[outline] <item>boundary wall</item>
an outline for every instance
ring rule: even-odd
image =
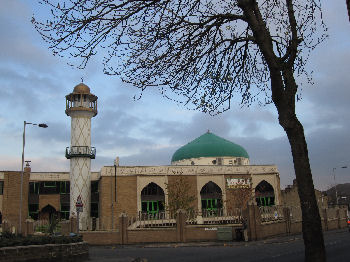
[[[242,219],[232,224],[194,224],[188,223],[186,211],[179,210],[175,219],[170,223],[140,228],[133,226],[133,219],[123,212],[118,219],[118,226],[115,230],[103,231],[80,231],[84,241],[92,245],[134,244],[141,243],[157,243],[209,241],[217,241],[219,237],[220,232],[224,231],[226,235],[226,239],[251,241],[258,240],[281,235],[290,235],[297,234],[302,232],[302,224],[300,207],[285,207],[281,206],[265,207],[261,207],[250,205],[243,211]],[[323,231],[345,228],[347,227],[347,207],[335,207],[337,208],[320,209]],[[69,221],[60,222],[61,226],[61,234],[67,235],[71,232],[77,232],[76,219],[74,217]],[[30,235],[34,233],[34,221],[27,220],[25,226],[25,234]],[[7,222],[1,226],[3,230],[9,229]]]

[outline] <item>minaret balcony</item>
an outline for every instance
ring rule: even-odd
[[[65,155],[67,159],[69,159],[73,157],[88,157],[92,159],[95,159],[96,153],[96,149],[95,147],[81,146],[73,146],[69,147],[66,147],[66,150]]]

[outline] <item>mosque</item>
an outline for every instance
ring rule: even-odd
[[[96,222],[99,229],[112,229],[116,228],[120,214],[125,213],[132,215],[143,214],[157,214],[163,212],[168,203],[168,186],[173,184],[181,178],[186,184],[195,198],[193,205],[197,211],[213,211],[228,208],[228,192],[234,190],[248,187],[251,191],[250,201],[256,205],[261,206],[280,205],[281,201],[280,180],[278,169],[275,165],[251,165],[247,151],[243,147],[216,135],[208,131],[189,143],[181,147],[173,154],[170,165],[160,166],[120,166],[118,157],[110,166],[104,166],[97,172],[91,172],[91,161],[97,157],[96,148],[91,146],[91,120],[98,114],[97,107],[98,97],[91,93],[89,87],[82,83],[74,87],[74,91],[66,96],[66,108],[65,112],[71,119],[71,145],[66,148],[65,155],[70,162],[70,172],[32,172],[29,164],[24,168],[23,183],[22,209],[20,209],[21,202],[19,194],[20,190],[21,172],[15,171],[0,171],[0,210],[3,218],[15,224],[19,221],[18,212],[22,210],[22,224],[28,217],[36,220],[48,219],[54,215],[62,219],[68,219],[75,216],[79,213],[80,229],[85,230],[90,228],[92,220]]]

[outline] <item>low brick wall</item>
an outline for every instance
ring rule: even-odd
[[[259,238],[261,239],[268,238],[274,236],[286,234],[286,223],[283,221],[279,221],[281,222],[276,222],[266,223],[262,224],[260,228],[261,230],[259,233]]]
[[[79,242],[81,243],[61,244],[32,245],[26,246],[6,247],[0,248],[0,262],[26,261],[40,262],[53,261],[83,261],[88,259],[89,255],[88,244],[85,242]]]
[[[147,243],[168,242],[177,242],[176,228],[153,228],[151,229],[138,229],[128,230],[128,244],[141,243]]]
[[[294,234],[302,233],[302,220],[292,220],[290,214],[287,207],[283,209],[284,215],[282,219],[274,221],[274,220],[267,222],[262,222],[258,206],[249,206],[248,209],[249,213],[245,216],[248,217],[248,232],[249,240],[258,240],[267,238],[279,235],[283,235]],[[347,218],[346,213],[347,209],[343,207],[335,209],[325,209],[320,211],[322,226],[323,231],[333,230],[338,229],[347,228]]]
[[[121,244],[121,240],[120,242],[121,237],[119,232],[115,231],[88,231],[84,232],[80,232],[80,233],[83,237],[84,242],[86,242],[90,245],[106,245]]]
[[[187,226],[186,229],[185,233],[186,235],[186,240],[187,242],[196,241],[216,241],[217,239],[217,228],[222,226]]]

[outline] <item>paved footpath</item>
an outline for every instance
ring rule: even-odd
[[[222,261],[250,261],[255,262],[270,261],[303,261],[304,249],[303,241],[301,235],[288,236],[272,238],[265,240],[250,242],[208,242],[186,243],[170,243],[152,244],[119,246],[90,246],[90,262],[130,262],[137,261],[152,262],[165,261],[169,262],[176,261],[200,261],[209,262],[213,261],[217,262]],[[350,262],[350,231],[344,230],[329,231],[324,233],[328,262]]]

